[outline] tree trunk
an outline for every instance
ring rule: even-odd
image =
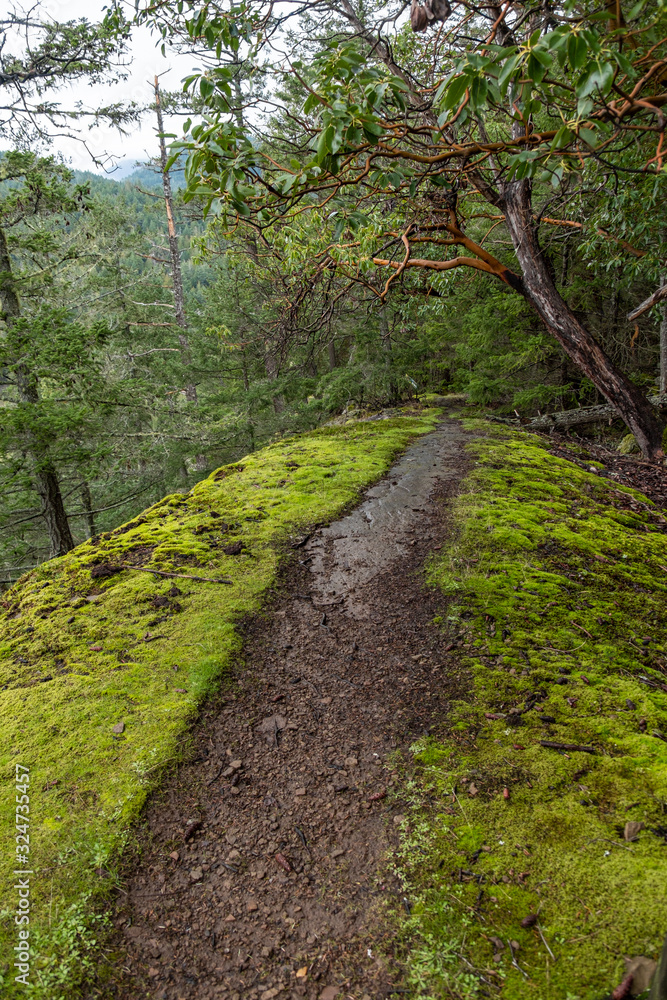
[[[50,558],[62,556],[75,547],[63,501],[58,477],[54,466],[48,462],[35,469],[35,477],[41,504],[41,512],[47,528],[50,546]]]
[[[49,453],[48,445],[42,441],[33,433],[28,430],[29,438],[28,449],[32,458],[36,488],[40,499],[41,513],[45,523],[49,539],[51,558],[62,556],[75,547],[63,501],[58,475]],[[38,383],[35,377],[23,364],[16,367],[16,381],[20,402],[32,405],[39,403]]]
[[[660,327],[660,370],[659,389],[660,393],[667,392],[667,300],[662,303],[662,317]],[[667,275],[662,278],[663,285],[667,285]]]
[[[154,82],[160,150],[160,158],[168,231],[168,240],[171,259],[172,280],[176,323],[180,326],[179,340],[183,365],[190,366],[190,347],[186,332],[187,328],[182,277],[180,251],[174,222],[172,193],[169,172],[167,168],[167,157],[161,101],[157,75]],[[186,386],[185,394],[188,401],[197,403],[197,389],[190,381]]]
[[[81,485],[80,492],[85,514],[85,520],[88,528],[89,536],[92,540],[96,533],[92,499],[89,487],[87,482],[83,480]]]
[[[49,538],[51,558],[63,555],[75,547],[63,501],[58,476],[50,456],[48,445],[28,429],[28,450],[32,460],[35,485],[40,498],[41,510]],[[4,231],[0,226],[0,293],[5,321],[10,327],[20,315],[20,304],[13,277],[11,259]],[[15,369],[16,383],[20,402],[34,405],[39,402],[38,384],[36,376],[21,362]]]
[[[667,392],[667,300],[663,300],[661,307],[661,319],[659,335],[660,354],[659,393]],[[660,234],[662,243],[667,243],[667,227],[662,227]],[[661,288],[667,287],[667,274],[663,274],[661,282]]]
[[[264,357],[265,369],[268,378],[271,382],[277,380],[279,372],[277,358],[271,349],[269,344],[265,342],[265,353]],[[278,415],[283,412],[285,405],[284,400],[281,394],[277,394],[273,396],[273,405],[275,414]]]
[[[386,305],[382,303],[379,314],[380,333],[386,369],[389,375],[389,400],[392,404],[397,402],[398,398],[398,388],[396,382],[391,373],[392,357],[392,346],[390,329],[386,311]]]
[[[521,292],[537,313],[571,360],[589,377],[598,390],[623,419],[634,435],[643,455],[647,460],[657,462],[664,458],[662,447],[663,422],[640,389],[615,365],[590,333],[578,320],[557,291],[542,253],[533,219],[530,181],[523,180],[504,183],[501,194],[501,201],[514,249],[522,270]]]
[[[336,357],[335,344],[333,339],[329,341],[327,346],[328,350],[329,370],[332,371],[336,368]]]

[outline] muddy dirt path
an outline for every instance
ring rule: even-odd
[[[401,905],[399,888],[386,869],[386,858],[395,845],[402,803],[392,794],[391,752],[402,750],[441,719],[456,688],[439,631],[430,623],[444,602],[422,585],[424,559],[448,537],[448,503],[466,470],[464,431],[450,419],[412,445],[354,512],[315,534],[284,570],[280,597],[248,626],[235,692],[226,691],[207,705],[195,733],[196,756],[176,771],[152,800],[139,839],[139,860],[129,869],[115,914],[114,971],[102,992],[119,1000],[218,1000],[378,998],[400,991],[401,967],[380,915],[386,902]]]

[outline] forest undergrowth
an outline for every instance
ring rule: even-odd
[[[501,996],[506,1000],[603,1000],[626,976],[625,958],[657,959],[666,930],[663,901],[667,893],[667,665],[664,608],[667,585],[667,519],[644,495],[551,454],[546,440],[473,420],[467,424],[483,433],[468,448],[477,462],[454,505],[455,531],[450,547],[433,555],[426,577],[450,599],[439,626],[456,652],[470,694],[454,707],[447,722],[413,746],[415,766],[405,764],[405,794],[411,803],[396,864],[413,905],[410,918],[401,917],[408,980],[421,996]],[[573,459],[586,454],[580,445],[571,445]]]

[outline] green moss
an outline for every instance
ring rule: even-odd
[[[617,450],[622,454],[626,455],[640,452],[639,446],[633,434],[624,435],[619,442]]]
[[[507,1000],[602,1000],[623,977],[623,955],[657,956],[667,929],[663,902],[667,895],[667,741],[667,635],[665,617],[667,582],[667,521],[644,496],[549,454],[542,439],[475,423],[486,434],[470,447],[477,462],[456,505],[459,537],[429,564],[430,582],[457,601],[449,610],[444,640],[458,642],[461,668],[471,681],[470,697],[454,707],[446,737],[424,738],[413,748],[417,769],[409,824],[400,857],[400,872],[417,903],[404,934],[419,962],[408,962],[414,985],[427,997],[501,996]],[[541,740],[592,747],[594,753],[545,749]],[[631,819],[646,824],[635,843],[623,840],[624,825]],[[522,929],[520,919],[535,912],[552,956],[536,928]],[[518,962],[528,978],[512,965],[508,940],[519,942]],[[494,961],[493,936],[506,943],[499,962]]]
[[[32,977],[36,997],[60,996],[59,968],[83,967],[84,929],[78,907],[113,882],[114,863],[148,794],[166,762],[176,759],[188,726],[204,696],[225,677],[241,648],[235,622],[258,607],[274,582],[281,554],[297,532],[336,516],[386,469],[394,455],[412,436],[433,429],[436,410],[416,416],[347,424],[284,440],[212,474],[186,495],[170,495],[129,523],[27,574],[5,595],[0,616],[0,717],[2,721],[0,823],[7,834],[0,862],[2,871],[0,961],[4,961],[4,996],[12,996],[15,899],[13,837],[16,764],[30,768],[30,867],[32,871],[32,940],[36,945]],[[232,581],[232,585],[161,577],[131,567],[148,567],[162,571]],[[224,554],[235,543],[242,543],[241,554]],[[100,567],[111,567],[112,576],[100,575]],[[68,997],[75,986],[70,975]],[[122,721],[124,732],[112,731]]]

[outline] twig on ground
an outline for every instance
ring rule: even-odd
[[[515,956],[514,951],[511,940],[508,940],[508,944],[510,951],[512,963],[511,964],[527,979],[529,978],[528,974],[520,967],[517,961]]]
[[[540,926],[537,922],[536,926],[542,940],[549,954],[554,961],[556,961],[556,959],[548,944]]]
[[[234,581],[224,578],[208,578],[197,576],[177,573],[157,570],[147,567],[140,567],[122,563],[122,567],[127,570],[148,572],[158,576],[169,578],[176,578],[196,581],[201,582],[206,582],[232,585]]]
[[[546,748],[555,750],[572,751],[584,752],[592,754],[596,754],[595,747],[589,746],[543,740],[539,740],[540,745]]]

